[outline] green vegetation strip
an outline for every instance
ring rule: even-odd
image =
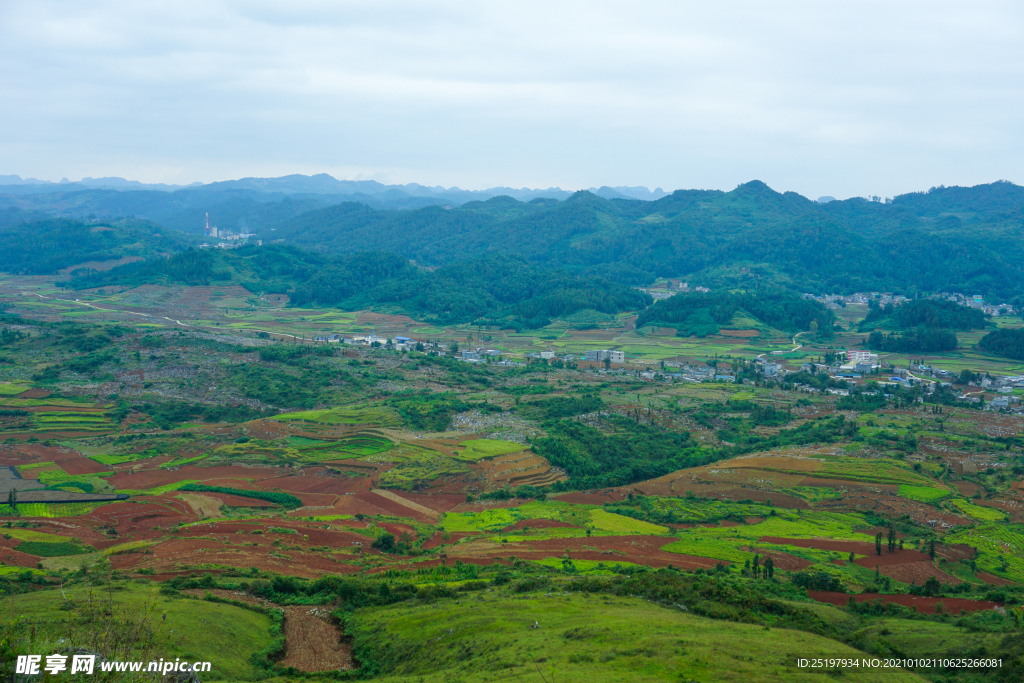
[[[301,508],[303,504],[300,498],[287,493],[272,491],[248,490],[217,486],[208,486],[194,483],[190,483],[183,486],[178,490],[196,492],[207,492],[228,494],[263,500],[277,504],[287,509]]]

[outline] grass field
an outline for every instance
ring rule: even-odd
[[[575,595],[557,596],[531,595],[524,599],[482,594],[461,606],[447,602],[432,609],[406,605],[356,611],[349,625],[356,650],[388,662],[393,668],[379,682],[420,681],[427,683],[473,682],[493,680],[613,682],[710,681],[821,681],[822,673],[803,673],[792,666],[799,654],[814,653],[848,656],[860,654],[847,646],[807,633],[701,618],[631,598],[603,598]],[[923,681],[913,673],[863,670],[845,673],[844,679],[859,681]]]
[[[334,425],[349,424],[371,424],[392,427],[401,426],[401,419],[395,411],[387,407],[379,406],[364,406],[362,407],[347,407],[286,413],[274,416],[273,420],[284,421],[302,421],[320,424]]]
[[[506,441],[487,439],[478,439],[459,442],[464,449],[456,452],[454,457],[461,460],[476,461],[486,458],[527,450],[528,446],[518,443]]]
[[[898,489],[899,495],[916,501],[928,503],[940,500],[951,495],[950,491],[943,489],[933,487],[906,485],[900,485]]]
[[[1024,582],[1024,525],[1011,525],[990,523],[959,531],[944,538],[945,543],[965,543],[977,548],[979,552],[976,562],[978,567],[993,574],[1018,582]]]
[[[110,593],[104,588],[95,588],[79,585],[65,589],[68,598],[81,610],[91,602],[105,602],[110,596],[116,620],[123,614],[130,613],[136,621],[148,621],[153,632],[154,641],[153,656],[174,659],[205,660],[213,663],[210,679],[253,680],[257,673],[247,658],[270,644],[269,617],[233,606],[183,598],[170,598],[159,594],[157,584],[145,583],[120,583]],[[5,606],[12,605],[14,610],[0,615],[0,627],[10,625],[17,616],[23,629],[36,628],[36,649],[47,653],[58,650],[57,642],[49,650],[47,641],[69,636],[76,645],[87,646],[95,636],[76,613],[59,609],[64,603],[60,590],[46,590],[5,599]]]
[[[666,527],[608,512],[602,509],[595,509],[590,512],[590,523],[596,529],[616,534],[633,534],[660,535],[668,533],[669,529]]]
[[[960,511],[975,519],[986,522],[1002,521],[1006,519],[1006,514],[996,509],[975,505],[963,500],[959,499],[952,501],[952,505]]]

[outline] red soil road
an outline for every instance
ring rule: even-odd
[[[934,613],[937,604],[941,603],[945,612],[956,613],[962,610],[968,612],[988,610],[1000,606],[996,603],[980,600],[973,600],[958,598],[934,598],[901,594],[897,595],[865,594],[852,595],[843,593],[811,590],[807,594],[814,600],[840,606],[846,606],[851,597],[858,603],[868,602],[880,599],[887,604],[897,604],[913,608],[920,612],[927,613]]]
[[[719,561],[711,558],[673,553],[660,550],[671,540],[657,536],[627,536],[623,537],[603,536],[601,537],[551,539],[513,544],[461,544],[448,551],[450,556],[461,558],[486,555],[496,559],[513,556],[525,559],[536,559],[550,557],[560,557],[568,551],[571,558],[602,561],[610,565],[620,562],[632,562],[657,568],[671,565],[684,569],[713,568]]]

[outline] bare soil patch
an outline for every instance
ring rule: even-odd
[[[181,493],[177,497],[186,501],[195,513],[204,517],[222,517],[223,515],[220,509],[222,503],[215,498],[196,493]]]
[[[280,665],[310,672],[349,670],[355,668],[350,644],[344,641],[340,632],[329,620],[330,607],[314,606],[283,606],[243,593],[219,589],[206,590],[194,589],[181,592],[199,597],[208,593],[221,598],[271,608],[283,610],[285,615],[284,626],[286,653]]]
[[[893,564],[878,568],[881,574],[907,584],[923,585],[928,579],[934,576],[938,581],[952,585],[963,583],[961,579],[946,573],[934,566],[930,560],[898,564]]]
[[[935,613],[937,605],[941,603],[946,612],[956,613],[962,610],[968,612],[988,610],[997,607],[997,603],[988,601],[957,598],[938,598],[908,595],[904,594],[894,595],[872,594],[867,593],[854,595],[844,593],[808,590],[809,597],[820,602],[824,602],[839,606],[846,606],[851,598],[859,603],[879,600],[887,604],[897,604],[915,609],[920,612],[927,613]]]

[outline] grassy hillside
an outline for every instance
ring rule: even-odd
[[[485,593],[453,605],[449,600],[433,606],[393,606],[359,612],[350,623],[356,651],[366,658],[394,661],[391,673],[375,680],[383,682],[416,680],[426,682],[511,680],[612,682],[626,680],[638,682],[677,681],[818,681],[822,674],[801,672],[792,665],[798,655],[809,653],[830,653],[836,656],[854,656],[858,651],[829,639],[803,632],[713,620],[658,606],[638,598],[598,596],[586,594],[503,596]],[[844,678],[861,681],[924,681],[910,672],[877,673],[869,672],[847,673]]]
[[[60,591],[42,591],[5,598],[5,613],[0,619],[0,631],[9,641],[0,646],[5,665],[10,661],[6,655],[55,652],[67,642],[120,659],[182,659],[212,662],[212,679],[252,680],[258,672],[248,658],[271,644],[270,617],[231,605],[160,595],[159,585],[146,581],[141,583],[117,582],[96,589],[82,583],[66,590],[68,602],[64,600]],[[31,634],[32,644],[26,639]]]

